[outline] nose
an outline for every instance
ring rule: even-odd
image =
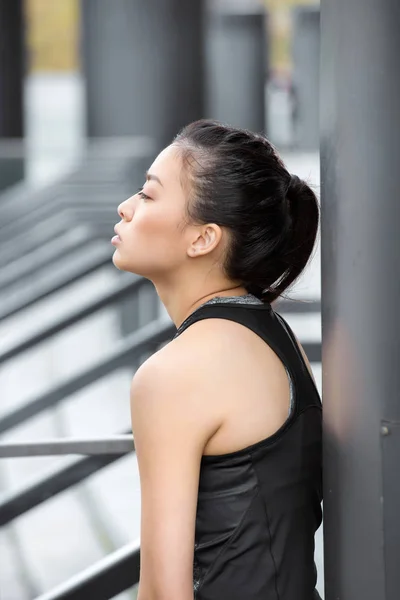
[[[132,219],[134,212],[134,210],[132,198],[129,198],[121,203],[118,207],[117,211],[120,218],[126,221],[130,221]]]

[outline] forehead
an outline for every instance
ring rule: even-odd
[[[149,173],[157,176],[161,181],[164,187],[164,188],[181,183],[181,177],[182,161],[180,153],[177,147],[170,145],[160,152],[160,153],[153,162],[148,170]]]

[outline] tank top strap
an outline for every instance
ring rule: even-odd
[[[174,339],[180,335],[189,327],[199,321],[210,318],[216,318],[234,321],[250,329],[267,343],[283,363],[294,385],[298,399],[297,406],[297,411],[301,411],[311,404],[320,404],[320,398],[314,382],[310,374],[293,332],[288,324],[282,316],[274,311],[269,303],[247,303],[219,302],[214,304],[206,303],[194,311],[177,329]]]
[[[249,307],[258,309],[265,313],[267,311],[272,310],[270,305],[262,303],[253,304],[237,303],[230,300],[227,302],[220,301],[216,303],[208,302],[198,308],[186,318],[178,328],[174,338],[178,337],[182,333],[190,326],[196,322],[209,318],[222,318],[238,322],[239,322],[245,326],[249,318],[249,314],[245,309],[249,308]],[[255,319],[253,325],[257,326],[257,319]]]

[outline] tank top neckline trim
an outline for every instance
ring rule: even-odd
[[[220,296],[216,296],[207,301],[196,308],[181,324],[177,329],[173,339],[179,336],[186,328],[190,323],[196,313],[205,307],[224,304],[233,305],[236,307],[248,307],[264,309],[271,309],[271,304],[264,302],[252,294],[246,294],[248,295],[236,296],[230,296],[224,297]]]

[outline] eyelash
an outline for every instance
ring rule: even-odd
[[[146,200],[150,200],[151,198],[142,191],[142,188],[139,188],[136,193],[143,199]]]

